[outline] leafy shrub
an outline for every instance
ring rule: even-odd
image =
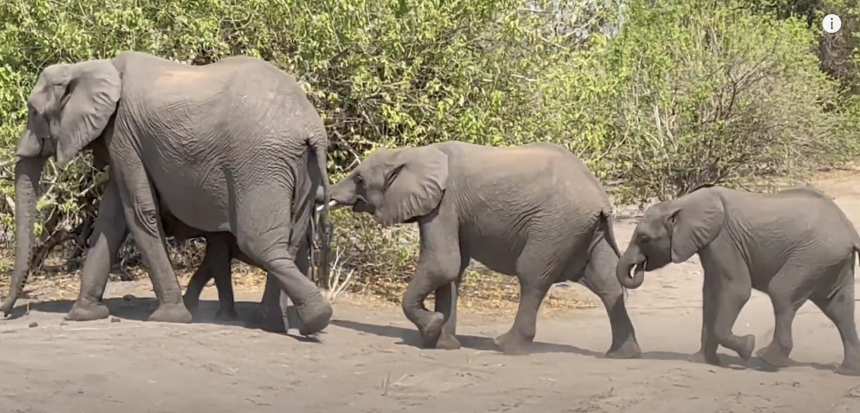
[[[230,55],[245,54],[265,59],[297,77],[326,122],[330,140],[330,171],[335,181],[378,147],[417,146],[450,139],[503,147],[537,141],[556,142],[579,154],[621,204],[677,196],[704,182],[732,185],[776,177],[801,178],[816,167],[837,164],[858,153],[859,144],[852,136],[860,106],[836,92],[854,78],[841,76],[842,87],[819,70],[817,33],[793,12],[782,16],[754,1],[642,0],[621,3],[599,1],[453,0],[445,3],[410,0],[331,0],[286,2],[278,0],[204,0],[194,1],[8,0],[0,4],[0,179],[0,224],[10,229],[14,220],[12,168],[17,137],[26,119],[24,101],[41,70],[48,64],[111,57],[123,50],[144,51],[189,64],[206,64]],[[106,175],[94,170],[88,154],[61,171],[48,164],[39,204],[41,244],[34,266],[55,246],[60,246],[72,270],[80,263]],[[402,287],[414,270],[417,247],[414,225],[380,229],[370,218],[336,211],[334,244],[344,266],[360,272],[359,288],[375,294]],[[199,261],[202,245],[199,241],[186,245],[170,244],[176,263],[194,267]],[[122,252],[125,265],[137,265],[140,257],[129,241]]]

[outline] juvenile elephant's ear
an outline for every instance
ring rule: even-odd
[[[674,201],[672,206],[668,211],[667,219],[671,233],[671,258],[674,263],[684,262],[701,249],[715,240],[721,231],[725,217],[724,206],[719,196],[709,189],[703,188]]]
[[[59,83],[54,87],[65,88],[57,145],[57,164],[63,166],[69,162],[87,145],[100,136],[108,124],[116,109],[121,93],[121,80],[120,73],[109,60],[94,60],[66,66],[69,75],[65,84]]]
[[[404,222],[412,218],[423,216],[433,211],[441,201],[446,185],[448,177],[448,158],[446,154],[433,147],[419,147],[415,148],[400,149],[394,157],[394,167],[386,172],[383,202],[376,210],[375,219],[384,225],[391,225]]]

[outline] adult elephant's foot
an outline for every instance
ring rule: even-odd
[[[506,355],[525,355],[529,353],[532,342],[511,331],[509,331],[497,337],[494,340],[495,345]]]
[[[688,359],[690,362],[697,363],[707,364],[720,367],[723,365],[721,360],[716,353],[708,354],[701,350],[694,354]]]
[[[328,303],[320,296],[319,301],[306,303],[296,307],[298,318],[300,322],[299,333],[304,336],[309,336],[319,332],[326,328],[329,324],[334,311],[329,303]]]
[[[745,361],[749,360],[752,356],[755,346],[755,337],[752,335],[746,335],[740,338],[739,348],[737,349],[737,353],[740,358]]]
[[[438,346],[442,331],[442,328],[444,324],[444,315],[437,312],[431,312],[424,322],[418,323],[416,327],[417,327],[422,338],[423,343],[423,347],[432,349],[433,348],[439,348]]]
[[[756,356],[765,363],[771,367],[780,368],[789,366],[792,362],[788,355],[788,351],[780,346],[773,343],[757,351]]]
[[[616,349],[612,349],[608,351],[605,355],[606,358],[613,359],[639,359],[642,355],[641,350],[637,342],[633,340],[628,340]]]
[[[192,323],[192,316],[184,304],[160,304],[158,308],[149,317],[148,321],[172,323]]]
[[[74,321],[89,321],[109,318],[110,312],[106,305],[100,302],[90,302],[78,300],[73,306],[69,313],[64,318],[65,320]]]
[[[443,350],[456,350],[461,348],[461,345],[454,335],[450,334],[445,334],[440,337],[436,343],[435,348]]]

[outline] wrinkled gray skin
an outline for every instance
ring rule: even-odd
[[[623,290],[613,274],[619,255],[612,231],[611,207],[607,196],[596,179],[577,157],[562,147],[544,142],[512,148],[499,148],[456,142],[446,142],[422,147],[376,150],[342,181],[331,187],[332,207],[349,206],[355,212],[371,214],[382,225],[416,222],[420,230],[420,255],[416,272],[402,300],[402,308],[407,318],[416,325],[427,347],[457,349],[460,345],[455,336],[457,293],[462,274],[472,257],[495,272],[519,277],[521,296],[514,324],[508,332],[496,338],[495,343],[506,354],[524,354],[535,338],[537,310],[552,284],[564,280],[578,280],[601,298],[609,315],[613,340],[606,357],[635,358],[641,354],[623,299]],[[422,303],[432,291],[436,294],[435,312],[428,311]]]
[[[45,160],[55,154],[58,166],[66,166],[82,149],[92,150],[99,166],[110,165],[110,173],[82,273],[80,296],[66,318],[70,320],[106,319],[110,312],[101,301],[110,266],[126,233],[130,230],[144,257],[160,305],[149,320],[186,323],[192,321],[164,247],[159,208],[163,206],[182,223],[205,232],[231,232],[240,250],[270,273],[282,291],[296,303],[304,334],[316,333],[328,325],[333,310],[316,286],[301,273],[294,260],[310,219],[316,187],[329,188],[325,168],[327,141],[323,122],[294,79],[265,61],[245,56],[230,57],[206,66],[187,66],[140,52],[125,52],[113,59],[51,65],[42,72],[28,100],[29,119],[19,142],[16,169],[16,232],[18,243],[11,292],[0,309],[8,315],[25,281],[32,251],[32,232],[40,177]],[[317,156],[317,165],[309,164],[310,152]],[[311,179],[313,169],[321,179]]]
[[[196,313],[199,306],[199,298],[206,283],[213,278],[218,292],[220,307],[216,314],[216,319],[233,322],[239,318],[236,310],[232,285],[231,269],[232,259],[238,259],[246,264],[260,268],[259,264],[251,260],[239,249],[235,239],[229,232],[206,233],[187,226],[171,215],[162,216],[162,223],[166,236],[173,236],[179,242],[193,238],[202,237],[206,240],[206,249],[203,261],[191,278],[183,298],[186,307],[192,314]],[[279,294],[280,290],[268,275],[262,306],[277,303],[281,305],[263,311],[264,314],[287,309],[281,316],[280,320],[275,317],[263,320],[263,329],[285,333],[290,327],[299,328],[299,322],[296,317],[295,308],[290,301],[282,304],[272,294],[280,295],[280,299],[289,300],[288,296]],[[309,270],[309,263],[313,258],[308,247],[313,235],[313,224],[307,238],[301,245],[295,261],[300,270],[307,275]]]
[[[644,271],[653,271],[671,263],[682,263],[698,252],[704,270],[702,346],[691,360],[720,366],[717,348],[721,345],[734,351],[744,360],[750,359],[755,346],[754,335],[736,336],[731,329],[754,288],[769,295],[774,306],[775,326],[773,341],[756,353],[765,362],[776,367],[787,366],[793,345],[791,326],[797,310],[809,299],[838,327],[844,347],[844,359],[838,373],[852,375],[860,374],[860,346],[854,320],[854,252],[860,250],[860,239],[852,224],[834,202],[818,190],[806,188],[793,189],[774,194],[758,194],[717,187],[699,189],[675,200],[658,203],[647,209],[617,267],[617,278],[627,288],[638,288],[644,280]]]

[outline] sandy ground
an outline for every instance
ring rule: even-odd
[[[685,361],[698,348],[701,322],[701,266],[695,259],[648,275],[644,287],[629,294],[630,311],[644,355],[640,360],[609,360],[601,358],[610,342],[608,319],[602,307],[541,316],[533,355],[504,357],[493,349],[492,338],[508,329],[513,318],[462,315],[458,331],[464,348],[456,351],[426,350],[416,347],[417,332],[396,307],[368,307],[347,296],[336,303],[334,320],[318,342],[236,326],[198,322],[187,326],[143,322],[155,306],[148,283],[110,283],[109,298],[131,293],[143,298],[128,301],[116,297],[108,303],[116,318],[86,323],[62,323],[70,302],[35,303],[28,314],[0,323],[0,410],[5,413],[126,412],[396,412],[516,412],[743,413],[756,412],[837,413],[860,412],[860,378],[841,377],[832,372],[843,357],[838,331],[810,302],[802,308],[794,323],[795,365],[777,372],[767,371],[755,357],[746,363],[721,348],[720,353],[729,366],[720,368]],[[774,325],[769,298],[755,291],[734,328],[736,334],[755,334],[758,348],[769,343]],[[854,222],[860,223],[860,175],[833,173],[819,185],[833,196]],[[635,223],[620,221],[615,229],[620,244],[626,246]],[[242,317],[249,317],[260,294],[239,296]],[[214,288],[205,290],[201,313],[214,313],[217,307]]]

